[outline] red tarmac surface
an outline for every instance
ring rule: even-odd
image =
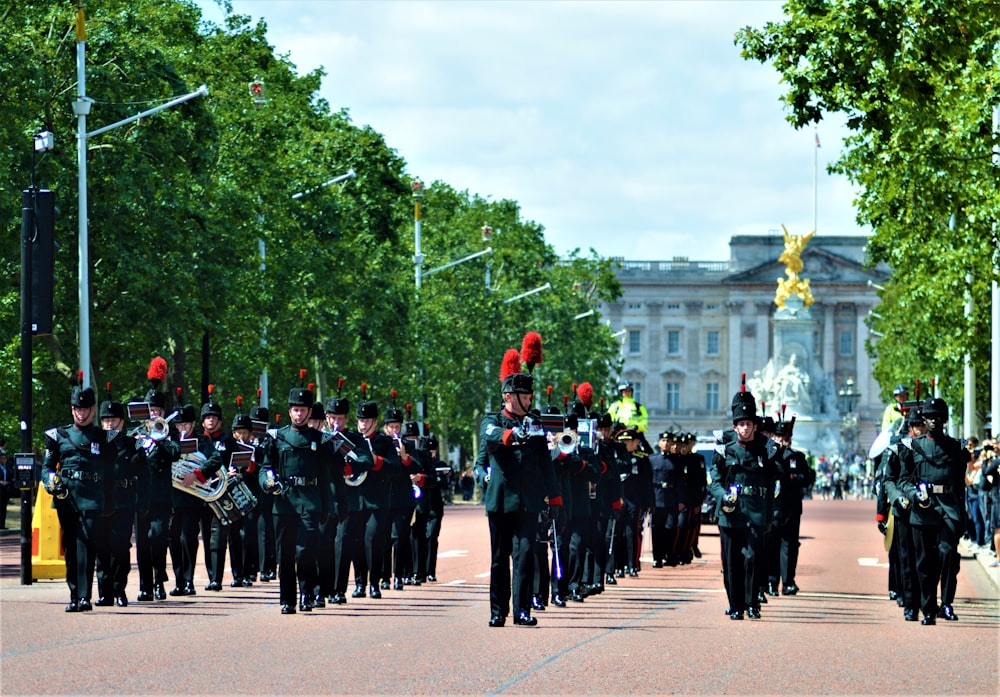
[[[38,581],[26,587],[20,584],[18,535],[0,536],[0,695],[35,694],[310,694],[742,694],[922,694],[1000,695],[1000,596],[983,565],[963,557],[955,609],[961,620],[929,627],[903,621],[901,610],[886,597],[886,559],[870,501],[806,501],[797,596],[770,598],[761,620],[734,622],[727,617],[715,529],[706,527],[700,546],[705,556],[689,566],[653,570],[647,553],[641,573],[580,604],[538,612],[539,627],[488,628],[489,537],[481,505],[452,505],[445,509],[437,583],[383,592],[383,599],[349,599],[349,604],[290,616],[279,615],[276,583],[207,593],[203,562],[198,565],[195,596],[136,604],[137,576],[132,572],[128,608],[96,608],[92,613],[64,614],[68,593],[64,581]]]

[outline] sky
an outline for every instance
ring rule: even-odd
[[[562,256],[574,249],[633,260],[727,260],[731,236],[779,234],[783,223],[793,234],[862,235],[851,204],[857,193],[845,177],[827,174],[826,167],[838,158],[846,130],[838,116],[797,132],[786,120],[779,77],[772,66],[743,60],[733,38],[738,28],[782,20],[780,0],[542,1],[232,0],[234,12],[267,22],[269,42],[303,73],[323,66],[322,94],[334,110],[347,109],[353,124],[374,128],[407,163],[406,171],[429,185],[436,180],[491,200],[516,200],[523,218],[544,226],[546,241]],[[223,15],[214,0],[197,0],[207,20],[220,23]]]

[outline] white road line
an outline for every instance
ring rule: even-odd
[[[448,550],[444,552],[439,552],[438,559],[445,558],[451,558],[468,557],[468,550]]]
[[[886,562],[880,563],[878,558],[861,557],[863,558],[858,558],[858,565],[864,567],[875,567],[888,568],[889,564]]]

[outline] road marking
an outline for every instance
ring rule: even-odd
[[[457,586],[466,584],[464,579],[458,579],[453,581],[445,583],[439,585],[448,586]]]
[[[491,576],[491,572],[484,572],[486,573],[481,573],[476,575],[475,578],[487,578]]]
[[[441,552],[437,555],[438,559],[445,558],[451,558],[468,557],[468,550],[447,550],[449,551]]]
[[[858,562],[859,566],[866,567],[875,567],[888,568],[889,564],[886,562],[880,563],[877,558],[861,557],[863,558],[858,558]]]

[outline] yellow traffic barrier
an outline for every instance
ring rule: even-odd
[[[62,532],[57,513],[53,505],[53,498],[40,483],[32,516],[32,580],[47,579],[65,579],[66,569],[62,540]]]

